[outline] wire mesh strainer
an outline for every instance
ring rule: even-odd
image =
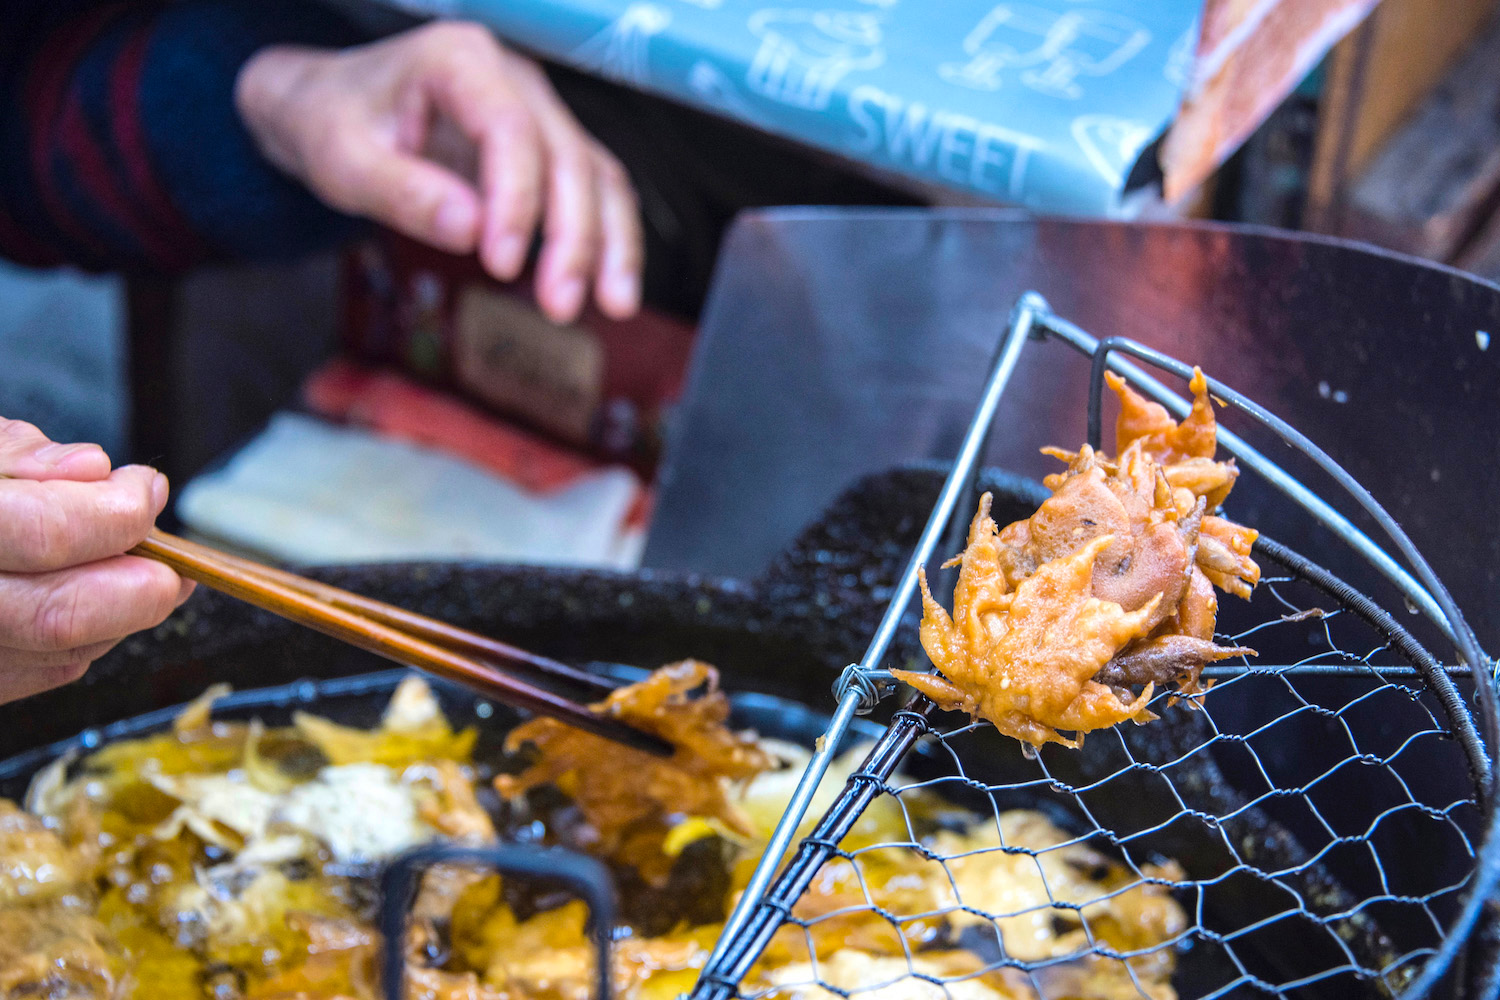
[[[1257,660],[1208,667],[1218,681],[1197,711],[1153,703],[1162,718],[1146,727],[1122,726],[1093,734],[1079,751],[1050,747],[1031,755],[987,726],[958,722],[919,696],[901,710],[821,818],[793,848],[816,791],[851,722],[896,690],[881,664],[916,588],[916,569],[955,544],[953,514],[973,493],[974,472],[1005,384],[1029,339],[1057,339],[1092,357],[1089,436],[1099,445],[1103,373],[1113,369],[1180,417],[1189,407],[1126,356],[1186,378],[1189,367],[1127,340],[1098,341],[1054,314],[1034,293],[1018,302],[958,457],[867,653],[836,684],[838,709],[692,994],[692,1000],[722,1000],[766,994],[971,998],[1003,993],[1052,997],[1119,987],[1122,995],[1277,996],[1423,995],[1452,971],[1500,878],[1490,762],[1497,734],[1492,665],[1444,588],[1401,530],[1360,485],[1302,435],[1212,378],[1210,389],[1318,464],[1388,536],[1409,570],[1311,490],[1237,436],[1221,429],[1220,444],[1358,552],[1457,654],[1435,657],[1382,607],[1310,561],[1265,538],[1256,547],[1267,574],[1250,603],[1221,605],[1220,629],[1261,651]],[[822,929],[855,914],[888,928],[878,962],[864,952],[856,965],[815,945]],[[930,792],[989,817],[982,834],[956,838],[908,803]],[[777,932],[805,939],[806,962],[771,986],[746,979]],[[874,804],[899,810],[907,835],[901,840],[848,847],[845,836]],[[833,871],[857,889],[843,908],[815,913],[797,905],[815,876]],[[881,874],[894,854],[941,891],[908,897],[878,891]],[[1164,899],[1150,939],[1133,942],[1120,908]],[[1016,834],[1020,808],[1044,810],[1065,834],[1037,840]],[[1471,961],[1461,972],[1470,989],[1488,995],[1500,987],[1489,964]],[[927,959],[939,947],[963,947],[976,961],[954,969]],[[1008,873],[1006,892],[975,880],[975,857]],[[1458,684],[1472,682],[1479,706],[1472,712]]]

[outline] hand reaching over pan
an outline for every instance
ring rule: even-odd
[[[169,483],[158,471],[139,465],[112,469],[107,455],[95,444],[54,444],[31,424],[0,418],[0,615],[0,702],[16,700],[75,680],[100,656],[129,634],[161,623],[189,594],[194,586],[160,563],[123,554],[146,536],[167,500]]]
[[[522,271],[534,231],[540,226],[544,244],[536,274],[537,297],[546,314],[560,322],[577,316],[592,285],[595,301],[606,314],[619,319],[634,313],[639,305],[642,237],[633,188],[621,164],[580,126],[536,63],[502,47],[488,31],[472,23],[435,23],[365,46],[337,51],[278,45],[261,50],[242,68],[236,87],[236,105],[264,155],[335,208],[372,219],[453,254],[477,252],[488,272],[507,281]]]

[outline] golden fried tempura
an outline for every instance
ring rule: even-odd
[[[521,774],[496,779],[499,793],[511,798],[542,784],[554,785],[574,800],[599,841],[599,853],[634,866],[648,881],[660,883],[670,871],[671,858],[661,851],[663,836],[676,822],[692,816],[718,821],[734,833],[748,834],[750,825],[730,799],[733,787],[755,776],[771,763],[752,738],[727,729],[729,702],[718,686],[717,670],[700,661],[688,660],[657,670],[644,681],[618,689],[595,707],[669,741],[677,751],[667,760],[623,746],[548,718],[537,718],[518,727],[506,737],[509,750],[533,743],[539,757]],[[691,693],[700,688],[706,689],[694,698]]]
[[[1143,723],[1155,717],[1143,707],[1156,687],[1170,685],[1187,697],[1204,693],[1199,674],[1208,662],[1254,651],[1213,642],[1217,603],[1214,587],[1247,599],[1261,574],[1250,553],[1258,533],[1213,514],[1238,477],[1233,461],[1215,461],[1216,424],[1205,378],[1195,368],[1193,411],[1180,423],[1111,373],[1107,378],[1121,399],[1114,459],[1085,446],[1074,452],[1043,449],[1068,463],[1068,470],[1045,478],[1052,494],[1032,516],[997,530],[984,497],[972,525],[950,616],[933,600],[923,577],[922,645],[942,676],[895,672],[944,708],[962,710],[1033,746],[1049,742],[1078,745],[1058,730],[1081,734],[1128,719]]]
[[[1094,561],[1111,543],[1115,536],[1100,535],[1069,556],[1044,563],[1014,591],[1009,591],[995,558],[997,532],[986,511],[987,495],[964,556],[952,619],[931,596],[923,574],[922,644],[943,676],[896,671],[892,672],[942,706],[991,721],[1001,732],[1033,745],[1055,742],[1077,747],[1077,741],[1059,735],[1058,729],[1083,732],[1131,719],[1142,711],[1152,692],[1151,685],[1132,703],[1123,703],[1111,689],[1090,679],[1120,651],[1146,632],[1159,597],[1133,613],[1093,595],[1092,580]]]

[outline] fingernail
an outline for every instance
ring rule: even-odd
[[[556,287],[554,298],[557,306],[557,312],[564,320],[570,320],[576,316],[581,307],[585,290],[582,280],[576,277],[568,277],[560,281]]]
[[[463,247],[471,238],[473,223],[473,208],[467,199],[456,194],[445,199],[441,204],[434,218],[438,239],[447,246],[455,248]]]
[[[492,256],[493,265],[499,277],[508,280],[515,278],[523,267],[526,250],[526,241],[519,235],[512,232],[506,232],[499,235],[493,243]]]
[[[165,507],[169,494],[169,481],[165,475],[159,472],[154,475],[151,486],[151,495],[153,504],[156,510],[160,511]]]

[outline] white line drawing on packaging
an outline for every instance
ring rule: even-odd
[[[1098,173],[1116,189],[1123,187],[1126,174],[1141,150],[1151,138],[1151,129],[1140,122],[1108,115],[1091,114],[1076,117],[1071,125],[1071,133],[1088,160]]]
[[[1112,74],[1139,52],[1151,41],[1152,34],[1137,22],[1124,16],[1097,10],[1074,10],[1058,20],[1067,24],[1059,33],[1068,35],[1068,40],[1056,57],[1046,65],[1026,70],[1021,75],[1022,83],[1050,96],[1076,100],[1083,96],[1083,88],[1078,82],[1078,76],[1104,77]]]
[[[609,79],[636,86],[644,85],[649,80],[649,47],[651,39],[670,24],[672,12],[656,3],[631,3],[615,21],[578,46],[571,55],[572,60],[583,69],[594,71]]]
[[[1051,96],[1074,100],[1084,96],[1079,76],[1104,77],[1116,71],[1150,42],[1152,33],[1134,20],[1110,12],[1090,9],[1058,10],[1029,5],[1004,3],[994,6],[966,35],[962,44],[967,60],[941,63],[938,74],[950,83],[981,91],[994,91],[1002,86],[1002,74],[1009,69],[1022,69],[1021,82]]]
[[[963,51],[970,58],[965,62],[949,62],[939,65],[939,74],[947,81],[976,90],[991,91],[1001,88],[1001,72],[1007,68],[1033,65],[1054,57],[1059,47],[1054,29],[1060,16],[1058,11],[1021,4],[1000,4],[991,9],[967,34],[962,43]]]
[[[747,71],[746,84],[753,92],[787,106],[820,112],[828,107],[833,90],[848,73],[878,67],[885,59],[879,13],[801,9],[763,9],[749,17],[749,28],[761,41]]]
[[[706,60],[699,59],[690,67],[687,78],[688,86],[704,105],[726,115],[758,127],[764,127],[763,120],[739,91],[732,80],[718,67]]]

